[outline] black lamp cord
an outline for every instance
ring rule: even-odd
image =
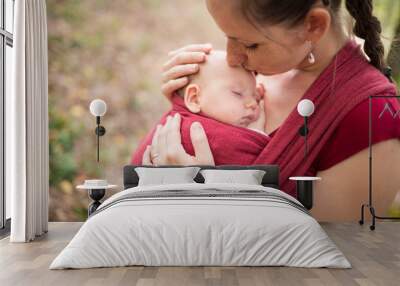
[[[99,144],[100,140],[99,142],[100,132],[100,116],[96,116],[97,132],[96,130],[97,140],[97,162],[99,162]]]
[[[306,115],[304,118],[305,134],[304,138],[305,140],[305,146],[304,161],[306,160],[308,153],[308,147],[307,140],[308,130],[307,125],[308,121],[308,117]]]

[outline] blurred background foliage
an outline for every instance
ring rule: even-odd
[[[378,17],[382,24],[383,31],[382,32],[382,38],[385,48],[388,64],[392,67],[393,73],[393,77],[399,87],[400,81],[400,0],[375,0],[374,3],[374,14]]]
[[[89,202],[86,192],[77,191],[75,187],[86,179],[95,178],[104,178],[122,188],[122,167],[130,162],[130,157],[141,139],[169,107],[168,101],[161,95],[160,88],[162,63],[167,59],[167,52],[189,43],[203,43],[210,42],[218,49],[225,49],[225,37],[216,26],[206,9],[204,1],[194,0],[172,0],[168,1],[156,0],[48,0],[49,75],[50,158],[50,221],[77,221],[86,219],[87,206]],[[392,40],[395,34],[399,37],[400,0],[377,0],[376,5],[376,13],[383,22],[385,41],[389,56],[396,78],[400,83],[399,58],[398,46]],[[108,110],[101,122],[108,132],[100,141],[101,149],[100,163],[96,162],[95,118],[89,112],[90,101],[99,97],[107,102]],[[393,212],[399,211],[393,207]]]
[[[86,219],[86,209],[89,202],[86,192],[77,191],[75,187],[90,178],[106,178],[109,182],[122,186],[122,167],[130,162],[130,157],[141,139],[168,108],[170,103],[161,95],[160,88],[162,63],[167,59],[168,52],[188,43],[198,43],[211,42],[218,48],[224,48],[225,40],[207,12],[204,1],[194,0],[176,0],[172,1],[152,0],[48,0],[49,74],[50,146],[50,221],[73,221]],[[107,102],[108,110],[101,123],[106,129],[106,134],[100,141],[101,148],[100,163],[96,162],[95,118],[89,112],[90,101],[99,97]]]

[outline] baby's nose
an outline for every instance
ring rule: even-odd
[[[248,108],[250,108],[255,109],[258,105],[256,100],[254,99],[252,99],[250,100],[245,103],[245,107]]]

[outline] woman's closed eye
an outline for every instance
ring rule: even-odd
[[[259,45],[260,44],[253,44],[249,45],[245,45],[245,48],[250,51],[253,51],[257,49]]]

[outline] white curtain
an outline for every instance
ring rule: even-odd
[[[46,5],[45,0],[17,0],[15,4],[14,41],[14,56],[15,64],[13,74],[13,91],[10,98],[6,99],[7,108],[6,115],[6,160],[7,168],[6,187],[11,188],[11,231],[10,242],[28,242],[48,231],[49,156],[48,139],[48,80],[47,37]]]

